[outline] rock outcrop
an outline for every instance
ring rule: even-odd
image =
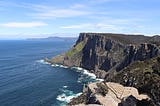
[[[133,87],[125,87],[119,84],[110,82],[106,82],[108,83],[93,83],[88,85],[86,89],[86,97],[88,98],[83,98],[85,102],[77,105],[76,104],[72,104],[72,102],[68,105],[83,106],[88,106],[92,104],[92,105],[107,106],[136,106],[138,102],[139,101],[144,100],[149,101],[150,98],[146,95],[142,94],[139,94],[137,89]]]

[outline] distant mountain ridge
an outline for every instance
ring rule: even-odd
[[[56,36],[54,37],[50,36],[52,37],[42,38],[29,38],[26,40],[76,40],[78,38],[76,37],[60,37]]]

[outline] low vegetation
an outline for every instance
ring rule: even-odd
[[[67,106],[71,106],[79,104],[86,103],[87,97],[86,99],[87,95],[88,94],[84,93],[82,94],[76,98],[73,98],[70,103],[67,104]]]
[[[122,84],[128,86],[132,86],[136,87],[139,91],[141,93],[145,93],[149,95],[152,99],[152,103],[158,103],[152,106],[156,106],[159,102],[160,104],[160,61],[159,63],[160,57],[156,57],[151,59],[144,61],[138,61],[134,62],[125,68],[115,76],[112,80],[112,81],[121,83]]]
[[[65,54],[69,57],[71,57],[75,54],[76,54],[82,50],[85,44],[83,40],[82,42],[80,42],[76,45],[74,46],[76,47],[74,47],[69,51]]]
[[[104,84],[106,83],[97,83],[97,88],[98,86],[97,93],[98,93],[102,95],[102,96],[106,96],[106,95],[108,92],[108,86]]]

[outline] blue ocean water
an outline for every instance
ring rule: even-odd
[[[16,40],[14,41],[0,41],[0,106],[62,106],[66,104],[73,96],[75,96],[81,92],[84,84],[94,80],[93,76],[88,76],[88,74],[82,73],[82,68],[79,72],[77,68],[70,68],[59,66],[52,66],[43,62],[42,59],[46,57],[50,58],[56,55],[66,51],[74,44],[75,40],[66,41],[62,40],[58,41],[47,41],[25,40]]]

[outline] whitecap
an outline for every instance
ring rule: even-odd
[[[105,80],[103,79],[96,78],[96,75],[95,74],[90,72],[87,70],[80,67],[72,67],[72,69],[76,69],[76,71],[81,73],[84,74],[79,77],[77,82],[79,83],[84,81],[82,80],[89,79],[87,78],[90,77],[91,81],[92,82],[97,81],[101,82]],[[89,77],[87,77],[83,75],[87,75]]]
[[[96,79],[96,75],[95,74],[90,72],[87,70],[80,67],[71,67],[71,69],[76,69],[76,71],[88,76],[92,78],[92,79]],[[53,64],[50,66],[55,67],[68,68],[69,68],[69,67],[59,64]],[[47,62],[43,59],[41,60],[37,60],[37,62],[44,64],[52,64],[48,62]],[[102,81],[102,79],[100,80],[101,79],[97,79],[97,81]]]
[[[56,67],[59,67],[61,65],[55,64]]]
[[[93,82],[97,81],[101,82],[105,80],[96,78],[96,75],[95,74],[90,72],[87,70],[80,67],[72,67],[70,68],[75,70],[74,71],[82,73],[81,74],[81,76],[79,77],[77,82],[80,83],[85,82],[89,83],[87,82]],[[50,66],[56,67],[65,68],[69,68],[69,67],[59,64],[53,64]]]
[[[103,79],[98,79],[97,77],[96,81],[103,82],[105,80]]]
[[[83,70],[83,68],[79,67],[76,68],[79,70]]]
[[[77,97],[83,93],[80,93],[74,94],[73,91],[67,90],[63,90],[63,93],[59,95],[58,95],[56,99],[62,102],[69,103],[71,99],[75,98],[76,97]]]
[[[89,76],[94,79],[96,79],[96,75],[94,73],[90,73],[89,71],[84,69],[83,72],[83,74],[85,74]]]
[[[63,86],[63,88],[67,88],[69,86]]]
[[[71,69],[76,69],[76,71],[82,71],[84,69],[80,67],[71,67]]]
[[[87,70],[80,67],[72,67],[72,69],[76,69],[78,72],[82,72],[81,73],[91,77],[91,78],[96,79],[96,75],[95,74],[90,72]]]
[[[55,67],[55,64],[50,65],[53,67]]]
[[[61,65],[55,64],[50,65],[53,67],[59,67]]]
[[[79,93],[68,96],[63,93],[64,94],[62,94],[58,96],[57,97],[56,99],[62,102],[64,102],[69,103],[71,100],[72,99],[76,97],[77,97],[83,93]]]
[[[68,67],[63,65],[59,65],[59,67],[64,68],[68,68]]]
[[[37,60],[36,62],[44,64],[49,64],[51,63],[44,61],[46,60],[40,59],[42,60]]]
[[[70,67],[68,67],[63,65],[57,64],[52,64],[51,66],[55,67],[68,68]]]

